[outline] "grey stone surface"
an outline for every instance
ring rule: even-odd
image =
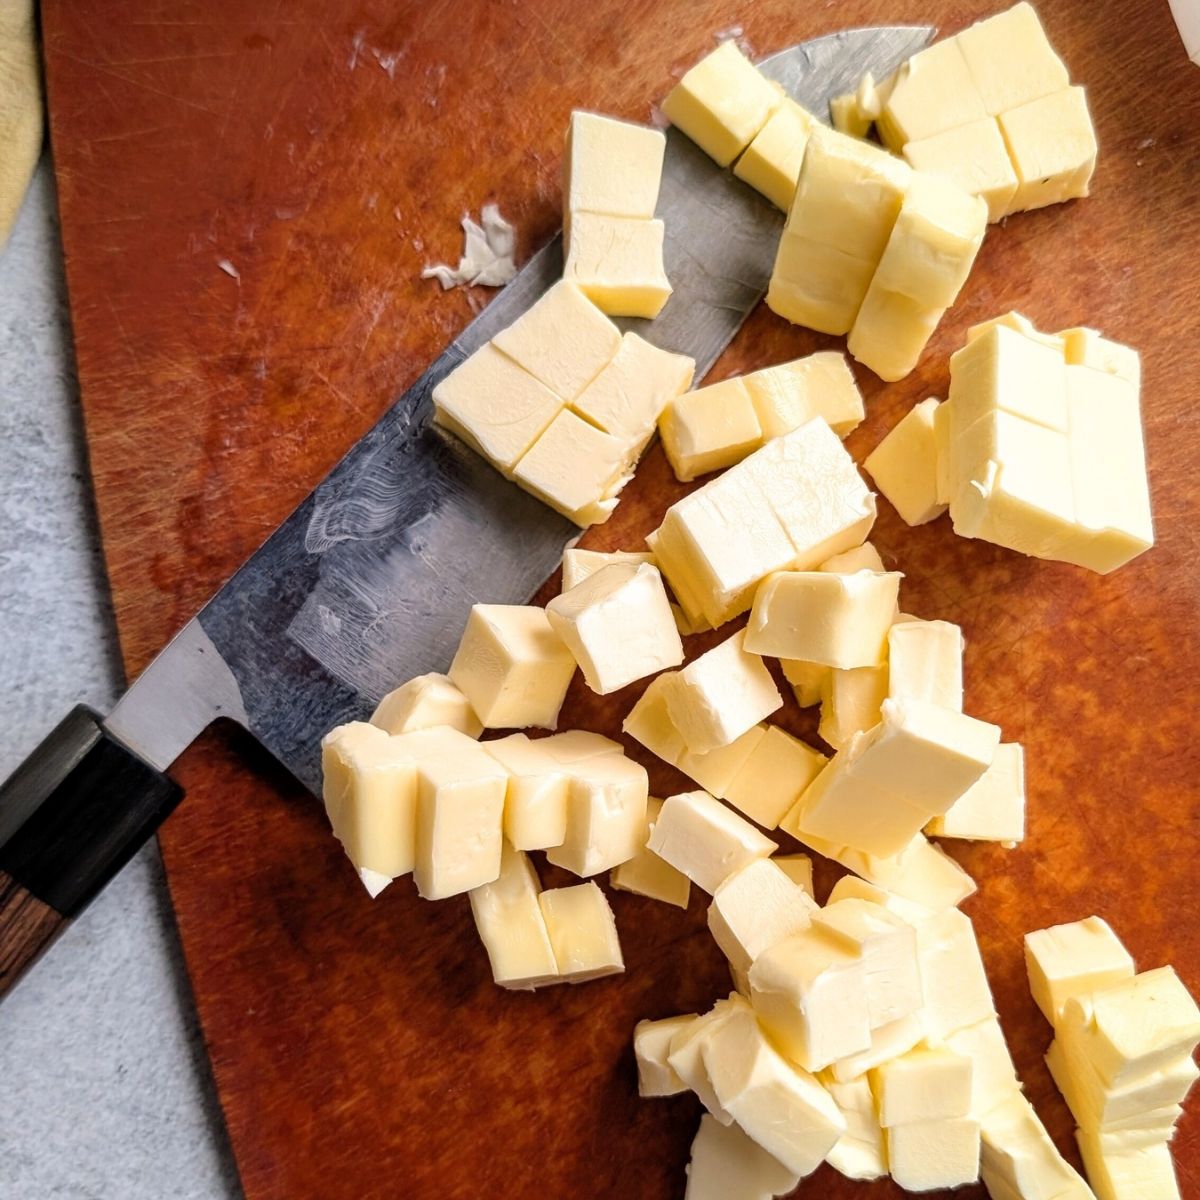
[[[238,1197],[239,1189],[200,1039],[156,845],[143,850],[0,1008],[0,1197],[33,1200],[149,1200]],[[43,161],[9,244],[0,253],[0,777],[4,777],[71,706],[80,700],[102,709],[113,700],[122,682],[115,635],[96,534],[71,360],[51,171]]]

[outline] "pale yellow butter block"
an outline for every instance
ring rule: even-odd
[[[548,983],[558,982],[558,968],[538,899],[541,885],[527,855],[505,843],[502,851],[500,873],[495,880],[469,891],[469,899],[476,926],[489,958],[494,980],[501,987],[518,990],[530,990]]]
[[[925,1007],[921,1012],[927,1035],[931,1039],[944,1041],[956,1032],[995,1016],[995,1006],[972,923],[966,915],[954,908],[948,908],[915,922]]]
[[[791,98],[786,97],[762,127],[735,165],[734,174],[761,193],[777,207],[787,213],[792,202],[814,118]]]
[[[684,750],[675,765],[704,789],[716,797],[724,799],[733,787],[735,781],[756,750],[766,738],[770,727],[764,723],[759,723],[727,745],[702,753],[695,753]]]
[[[660,186],[666,138],[660,130],[577,109],[571,114],[565,139],[563,166],[564,209],[568,213],[585,212],[632,218],[651,218],[654,214]]]
[[[977,890],[975,882],[952,857],[922,835],[917,835],[898,854],[890,856],[870,855],[847,847],[840,850],[837,860],[869,881],[903,899],[937,912],[958,905]]]
[[[1088,1177],[1097,1200],[1178,1200],[1181,1194],[1169,1145],[1165,1140],[1156,1145],[1119,1152],[1106,1150],[1100,1137],[1080,1129],[1076,1135]]]
[[[930,398],[916,404],[889,432],[864,462],[864,468],[904,521],[913,526],[930,522],[945,512],[947,506],[937,501],[937,464],[934,419],[940,401]]]
[[[638,1093],[642,1098],[671,1096],[687,1091],[686,1085],[671,1067],[667,1058],[671,1043],[676,1034],[690,1026],[698,1018],[695,1013],[655,1020],[641,1020],[635,1026],[633,1042],[638,1075]]]
[[[1024,751],[1020,743],[1002,743],[997,747],[994,759],[983,776],[958,799],[945,814],[934,818],[925,829],[930,835],[968,840],[998,842],[1011,846],[1023,840],[1025,831]]]
[[[960,627],[949,622],[909,618],[895,622],[888,631],[888,696],[897,700],[911,699],[933,703],[945,708],[963,711],[963,663],[964,641]]]
[[[523,488],[582,527],[606,520],[615,504],[614,496],[627,481],[633,450],[628,441],[603,432],[568,410],[562,410],[514,467],[513,478]]]
[[[684,1200],[728,1200],[735,1196],[743,1200],[768,1200],[792,1192],[800,1178],[762,1148],[736,1124],[725,1126],[709,1114],[704,1114],[691,1147]]]
[[[743,377],[743,381],[750,394],[764,439],[779,437],[799,427],[815,417],[822,417],[840,438],[844,438],[862,422],[865,413],[862,397],[845,356],[837,351],[821,351],[803,358],[759,370]]]
[[[429,673],[410,680],[386,695],[381,701],[370,718],[370,722],[391,734],[400,734],[438,726],[447,726],[477,738],[483,729],[465,696],[445,674]]]
[[[1002,114],[1028,102],[1066,88],[1069,81],[1066,67],[1051,46],[1034,7],[1023,0],[1011,8],[979,22],[958,34],[956,39],[976,89],[988,114]]]
[[[818,735],[836,750],[840,750],[857,734],[874,727],[882,719],[882,704],[888,695],[889,667],[885,664],[843,670],[831,669],[822,681],[820,718],[818,728]]]
[[[613,888],[648,897],[686,910],[690,897],[690,880],[684,875],[646,847],[645,843],[662,807],[662,800],[650,796],[647,801],[646,820],[642,849],[633,857],[612,870],[610,880]]]
[[[617,354],[622,339],[619,330],[587,297],[575,284],[565,280],[554,285],[519,318],[493,338],[492,345],[526,370],[565,402],[573,401]]]
[[[504,473],[509,474],[517,462],[561,410],[563,400],[490,342],[477,351],[436,385],[433,392],[434,422],[452,432]]]
[[[877,665],[886,659],[887,634],[895,611],[901,573],[861,571],[850,574],[817,571],[799,572],[785,571],[769,575],[757,588],[745,637],[746,647],[754,653],[822,664],[840,669]]]
[[[670,402],[691,386],[695,368],[694,360],[687,356],[663,350],[632,332],[626,332],[614,357],[572,402],[573,410],[600,429],[633,445],[639,453],[654,434],[660,415]]]
[[[1078,1174],[1061,1156],[1030,1103],[1018,1092],[1014,1092],[981,1119],[981,1176],[993,1197],[1021,1200],[1091,1200],[1092,1194]]]
[[[1070,87],[999,114],[997,119],[1018,179],[1018,187],[1009,207],[1010,212],[1026,211],[1088,195],[1097,155],[1097,145],[1083,87]]]
[[[561,845],[566,835],[567,776],[564,764],[547,751],[546,743],[549,739],[531,740],[521,732],[506,737],[481,743],[482,748],[498,761],[508,773],[504,810],[503,827],[506,840],[517,850],[541,849]]]
[[[579,983],[625,971],[614,915],[598,884],[589,882],[574,886],[543,891],[538,897],[560,974],[567,982]]]
[[[683,660],[683,649],[659,570],[650,564],[612,563],[548,603],[545,610],[552,626],[578,662],[589,687],[598,694],[607,695],[643,677],[679,665]]]
[[[659,432],[664,450],[677,478],[685,482],[712,471],[724,469],[740,461],[762,444],[763,434],[751,397],[743,380],[736,377],[678,396],[665,408],[659,419]]]
[[[947,1120],[967,1116],[971,1107],[973,1060],[946,1048],[923,1046],[914,1049],[874,1069],[870,1074],[871,1085],[879,1110],[880,1124],[885,1128],[919,1122]]]
[[[464,692],[485,728],[554,727],[576,664],[572,654],[553,630],[543,609],[535,606],[490,605],[474,604],[448,676]]]
[[[663,689],[670,718],[691,752],[702,753],[730,743],[782,706],[783,701],[761,657],[744,649],[744,631],[739,631],[670,676]]]
[[[353,865],[389,880],[413,870],[416,811],[416,769],[414,755],[401,738],[391,736],[373,724],[354,722],[334,728],[322,741],[323,797],[333,833],[341,842]],[[387,885],[377,882],[373,895]]]
[[[846,1130],[846,1122],[830,1096],[813,1075],[793,1067],[771,1044],[751,1011],[740,1010],[720,1026],[701,1050],[706,1069],[720,1104],[750,1138],[798,1178],[810,1174],[820,1164]]]
[[[1021,1086],[1012,1057],[998,1019],[989,1017],[948,1035],[945,1043],[948,1048],[971,1059],[971,1098],[969,1115],[979,1120],[1011,1095],[1020,1091]]]
[[[822,689],[832,669],[822,664],[786,659],[781,662],[784,675],[791,686],[798,706],[802,708],[811,707],[821,702]]]
[[[883,380],[891,382],[901,379],[914,369],[926,345],[944,314],[945,308],[927,306],[901,293],[890,291],[872,282],[856,316],[847,341],[847,348],[856,360],[868,367]]]
[[[576,284],[601,311],[611,316],[655,318],[661,311],[673,291],[663,264],[664,221],[576,211],[571,215],[569,245],[564,266],[564,278]]]
[[[989,222],[996,222],[1007,215],[1018,188],[1018,179],[997,120],[991,116],[983,116],[966,123],[904,144],[903,151],[904,159],[918,172],[944,180],[970,195],[978,197],[986,204]]]
[[[413,874],[418,893],[429,901],[460,894],[497,879],[501,865],[503,811],[508,780],[507,771],[473,739],[454,730],[440,729],[405,735],[411,739],[437,738],[436,746],[417,758],[417,815]]]
[[[722,1025],[738,1014],[749,1011],[748,1002],[736,992],[714,1004],[713,1008],[673,1035],[668,1051],[668,1065],[720,1124],[729,1125],[733,1123],[733,1117],[723,1109],[712,1087],[703,1056],[703,1050]]]
[[[847,1125],[847,1131],[827,1156],[826,1161],[842,1175],[855,1180],[871,1180],[883,1177],[888,1173],[886,1142],[878,1118],[868,1079],[863,1076],[844,1082],[836,1081],[831,1070],[821,1074],[821,1082],[834,1100]]]
[[[708,909],[708,925],[718,946],[734,968],[747,973],[759,955],[784,938],[807,930],[817,909],[815,902],[801,887],[797,887],[771,859],[756,859],[726,878],[717,888]]]
[[[637,856],[644,849],[649,780],[644,767],[621,755],[603,754],[572,764],[568,770],[565,837],[561,845],[547,849],[547,860],[584,878],[617,866]]]
[[[1068,524],[1072,524],[1075,508],[1069,435],[1040,425],[1003,411],[994,411],[984,415],[955,439],[952,453],[953,469],[958,476],[960,492],[968,483],[984,483],[994,471],[1012,487],[1018,487],[1043,503],[1049,510],[1062,513]],[[951,431],[955,429],[956,417],[951,411]]]
[[[838,335],[850,332],[871,280],[878,260],[854,255],[813,237],[786,228],[780,240],[766,298],[768,307],[787,321],[829,334]]]
[[[622,725],[623,732],[633,738],[660,758],[674,766],[686,751],[686,745],[671,720],[664,692],[668,676],[663,675],[653,680],[627,714]]]
[[[666,117],[722,166],[728,166],[753,140],[782,102],[783,94],[779,85],[767,80],[742,53],[734,41],[726,41],[689,70],[663,101],[662,110]]]
[[[593,575],[602,568],[615,563],[639,565],[644,564],[654,565],[654,555],[647,551],[594,551],[576,548],[569,548],[564,553],[562,561],[562,591],[565,593]]]
[[[813,868],[812,859],[807,855],[798,853],[786,855],[774,855],[771,860],[792,882],[804,890],[811,898],[815,898],[813,879]]]
[[[952,1119],[918,1122],[887,1128],[886,1135],[890,1173],[897,1184],[908,1191],[919,1192],[960,1187],[978,1181],[981,1142],[980,1123],[970,1116]]]
[[[728,784],[719,793],[740,811],[766,829],[774,829],[827,762],[824,755],[778,727],[768,725],[761,737],[750,750],[743,764]]]
[[[947,38],[923,49],[906,61],[890,79],[877,124],[881,139],[888,148],[899,154],[908,144],[963,125],[988,115],[983,100],[973,82],[957,38]]]
[[[779,847],[746,820],[706,792],[699,791],[676,795],[665,800],[650,835],[647,847],[684,874],[699,887],[711,895],[732,874],[756,859],[768,857]]]
[[[925,1029],[920,1013],[914,1013],[871,1031],[871,1040],[867,1049],[838,1060],[823,1073],[843,1083],[860,1080],[866,1083],[869,1072],[880,1065],[893,1059],[919,1045],[925,1038]]]

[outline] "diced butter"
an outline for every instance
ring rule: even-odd
[[[936,481],[937,461],[934,417],[939,404],[938,399],[930,398],[918,403],[898,422],[865,460],[864,468],[904,521],[913,526],[930,522],[946,511],[946,505],[938,502]]]
[[[928,1038],[944,1041],[956,1032],[995,1016],[995,1006],[970,918],[956,909],[948,908],[917,922],[918,951],[925,1004],[922,1015]]]
[[[784,675],[793,690],[797,704],[801,708],[811,707],[821,702],[823,686],[832,669],[824,665],[797,660],[785,660],[781,663]]]
[[[862,302],[847,341],[847,348],[854,357],[872,370],[882,379],[889,382],[901,379],[914,369],[925,346],[935,330],[945,310],[941,308],[928,306],[900,293],[887,290],[873,282]]]
[[[709,1114],[704,1114],[692,1145],[687,1174],[686,1200],[767,1200],[790,1193],[800,1178],[761,1147],[737,1125],[723,1125]]]
[[[691,386],[696,363],[690,357],[662,350],[634,333],[626,332],[614,357],[571,403],[574,411],[602,430],[641,450],[654,434],[659,417],[670,402]]]
[[[1009,206],[1009,212],[1029,210],[1088,195],[1090,181],[1095,168],[1097,145],[1083,87],[1066,87],[1061,90],[1000,114],[998,122],[1018,179],[1017,191]]]
[[[898,153],[910,142],[926,138],[986,116],[987,110],[971,76],[958,39],[949,37],[920,51],[903,64],[892,77],[877,124],[880,137],[886,146]]]
[[[840,438],[846,438],[864,419],[863,399],[845,356],[837,351],[821,351],[796,360],[761,369],[743,377],[743,381],[749,392],[765,441],[788,433],[816,417],[822,417]]]
[[[839,1083],[861,1079],[865,1082],[867,1073],[880,1065],[905,1053],[922,1042],[925,1037],[925,1029],[920,1013],[914,1013],[871,1031],[870,1044],[867,1049],[838,1060],[827,1070]]]
[[[565,209],[568,214],[583,212],[633,218],[651,218],[654,214],[660,186],[666,138],[660,130],[577,109],[571,115],[565,139],[563,192]]]
[[[801,854],[780,855],[776,854],[770,860],[795,884],[804,890],[811,898],[815,898],[813,879],[813,864],[809,855]]]
[[[576,665],[572,654],[553,630],[544,610],[535,606],[493,605],[474,604],[448,675],[466,696],[485,729],[537,726],[553,729]]]
[[[1066,87],[1069,81],[1066,67],[1051,46],[1034,7],[1023,0],[1011,8],[977,23],[957,35],[957,40],[972,80],[987,113],[997,115]]]
[[[616,563],[639,565],[644,564],[654,565],[654,555],[647,551],[612,551],[608,552],[594,551],[576,548],[568,548],[564,553],[562,563],[562,591],[565,593],[593,575],[603,567]]]
[[[712,1009],[681,1029],[673,1036],[668,1051],[668,1064],[689,1090],[696,1094],[704,1106],[722,1125],[733,1124],[733,1117],[724,1110],[713,1089],[703,1057],[703,1050],[722,1025],[738,1014],[750,1011],[748,1002],[735,992],[728,997],[716,1002]]]
[[[478,350],[437,384],[433,390],[434,421],[457,436],[507,475],[562,408],[563,400],[490,342]]]
[[[744,649],[744,633],[739,631],[667,678],[663,690],[670,718],[691,752],[702,753],[730,743],[782,706],[783,701],[761,657]]]
[[[521,732],[480,744],[508,772],[503,821],[504,835],[517,850],[541,849],[561,845],[566,835],[567,776],[565,766],[547,751],[546,743],[549,739],[532,740]]]
[[[791,98],[784,98],[737,161],[734,170],[735,175],[760,192],[777,207],[787,213],[793,198],[814,118]]]
[[[509,989],[531,989],[559,980],[558,968],[538,899],[541,885],[527,855],[505,843],[502,851],[500,872],[496,880],[471,890],[469,897],[475,924],[487,952],[495,983]]]
[[[979,1120],[1014,1093],[1019,1092],[1021,1085],[999,1021],[994,1017],[988,1017],[976,1023],[956,1031],[946,1038],[946,1045],[958,1054],[969,1057],[972,1065],[970,1115]]]
[[[430,673],[414,678],[387,694],[380,702],[370,719],[371,723],[394,735],[439,726],[448,726],[473,737],[478,737],[483,728],[464,695],[445,674]]]
[[[945,814],[934,818],[925,829],[931,835],[969,840],[995,841],[1011,846],[1023,840],[1025,831],[1024,751],[1020,743],[1002,743],[997,747],[994,759],[983,776],[960,797]]]
[[[642,1020],[635,1026],[633,1042],[638,1074],[638,1093],[642,1098],[671,1096],[686,1091],[686,1085],[671,1067],[667,1059],[671,1043],[676,1034],[689,1027],[697,1018],[695,1013],[656,1020]]]
[[[886,1130],[889,1167],[893,1180],[907,1191],[919,1192],[959,1187],[976,1182],[979,1177],[980,1145],[980,1123],[970,1116],[952,1119],[916,1122],[893,1127]]]
[[[889,1172],[884,1134],[878,1120],[874,1099],[866,1075],[840,1083],[828,1072],[821,1075],[822,1083],[837,1105],[847,1125],[847,1131],[829,1153],[826,1161],[845,1177],[858,1180],[871,1180],[883,1177]]]
[[[871,1086],[878,1105],[880,1123],[884,1128],[921,1122],[941,1121],[968,1116],[971,1104],[973,1067],[971,1059],[946,1048],[924,1046],[916,1048],[874,1069],[870,1075]]]
[[[726,41],[688,71],[663,101],[662,110],[665,116],[722,166],[727,166],[746,149],[782,102],[783,94],[779,85],[767,80],[742,53],[734,41]]]
[[[822,681],[820,702],[821,708],[818,735],[837,751],[848,744],[855,734],[871,729],[881,721],[882,705],[888,694],[888,665],[882,665],[847,669],[830,669]]]
[[[607,900],[597,884],[589,882],[573,886],[542,891],[539,900],[560,975],[568,982],[579,983],[625,971],[615,920]]]
[[[659,420],[659,431],[664,451],[677,477],[685,482],[712,471],[723,469],[740,461],[762,444],[763,435],[752,399],[742,378],[736,377],[678,396],[662,413]]]
[[[1100,1138],[1082,1131],[1077,1131],[1077,1139],[1090,1182],[1098,1200],[1127,1200],[1133,1196],[1143,1200],[1178,1200],[1181,1194],[1169,1145],[1165,1141],[1153,1146],[1123,1151],[1106,1151]]]
[[[756,859],[728,877],[717,888],[708,909],[708,925],[719,947],[734,968],[748,973],[754,961],[763,952],[790,935],[802,932],[808,928],[817,906],[810,896],[798,886],[770,859]]]
[[[645,846],[662,806],[662,800],[650,796],[647,802],[647,814],[642,847],[634,857],[615,867],[611,873],[610,882],[614,888],[648,897],[684,909],[688,906],[690,895],[690,880]]]
[[[665,801],[651,832],[647,847],[684,874],[695,884],[711,894],[732,874],[756,859],[769,857],[778,847],[742,817],[707,793],[700,791],[672,796]]]
[[[576,284],[601,311],[613,316],[655,318],[673,293],[663,263],[665,228],[663,221],[576,211],[571,215],[569,243],[563,277]]]
[[[850,574],[815,571],[804,572],[787,571],[770,574],[757,588],[745,637],[746,646],[753,653],[822,664],[841,669],[877,665],[886,659],[887,633],[895,612],[901,573],[860,571]]]
[[[964,642],[960,627],[946,621],[927,621],[913,618],[895,622],[888,631],[889,696],[894,699],[924,701],[958,711],[963,708],[963,656]]]
[[[815,238],[786,229],[780,240],[766,298],[769,309],[790,322],[833,336],[850,332],[869,286],[878,260],[857,256]]]
[[[572,764],[568,773],[566,834],[562,844],[547,851],[547,861],[583,877],[591,876],[634,858],[644,848],[648,792],[647,774],[643,767],[622,755],[603,754]]]
[[[751,749],[744,763],[733,778],[721,791],[723,798],[766,829],[774,829],[827,762],[825,756],[784,730],[768,725],[763,735]]]
[[[842,864],[876,885],[903,899],[935,911],[953,907],[959,904],[976,890],[975,883],[956,861],[922,835],[917,835],[899,854],[892,856],[877,856],[841,847],[833,857]],[[812,836],[803,832],[801,840],[810,841]]]
[[[942,179],[983,200],[987,206],[989,222],[997,222],[1008,214],[1018,187],[1018,179],[997,120],[989,115],[907,143],[903,147],[904,158],[916,171]]]
[[[1061,1156],[1029,1102],[1019,1092],[1014,1092],[981,1120],[981,1175],[992,1196],[1018,1200],[1089,1200],[1091,1193],[1077,1173]]]

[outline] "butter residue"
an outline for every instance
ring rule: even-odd
[[[428,265],[422,272],[422,279],[436,278],[444,290],[460,286],[480,286],[499,287],[509,282],[517,274],[514,260],[515,242],[515,229],[501,214],[497,205],[492,203],[483,206],[478,224],[468,213],[463,218],[464,248],[457,267],[441,264]]]

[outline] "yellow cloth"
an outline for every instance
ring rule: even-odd
[[[33,0],[0,0],[0,248],[6,241],[40,154],[43,132],[43,117]]]

